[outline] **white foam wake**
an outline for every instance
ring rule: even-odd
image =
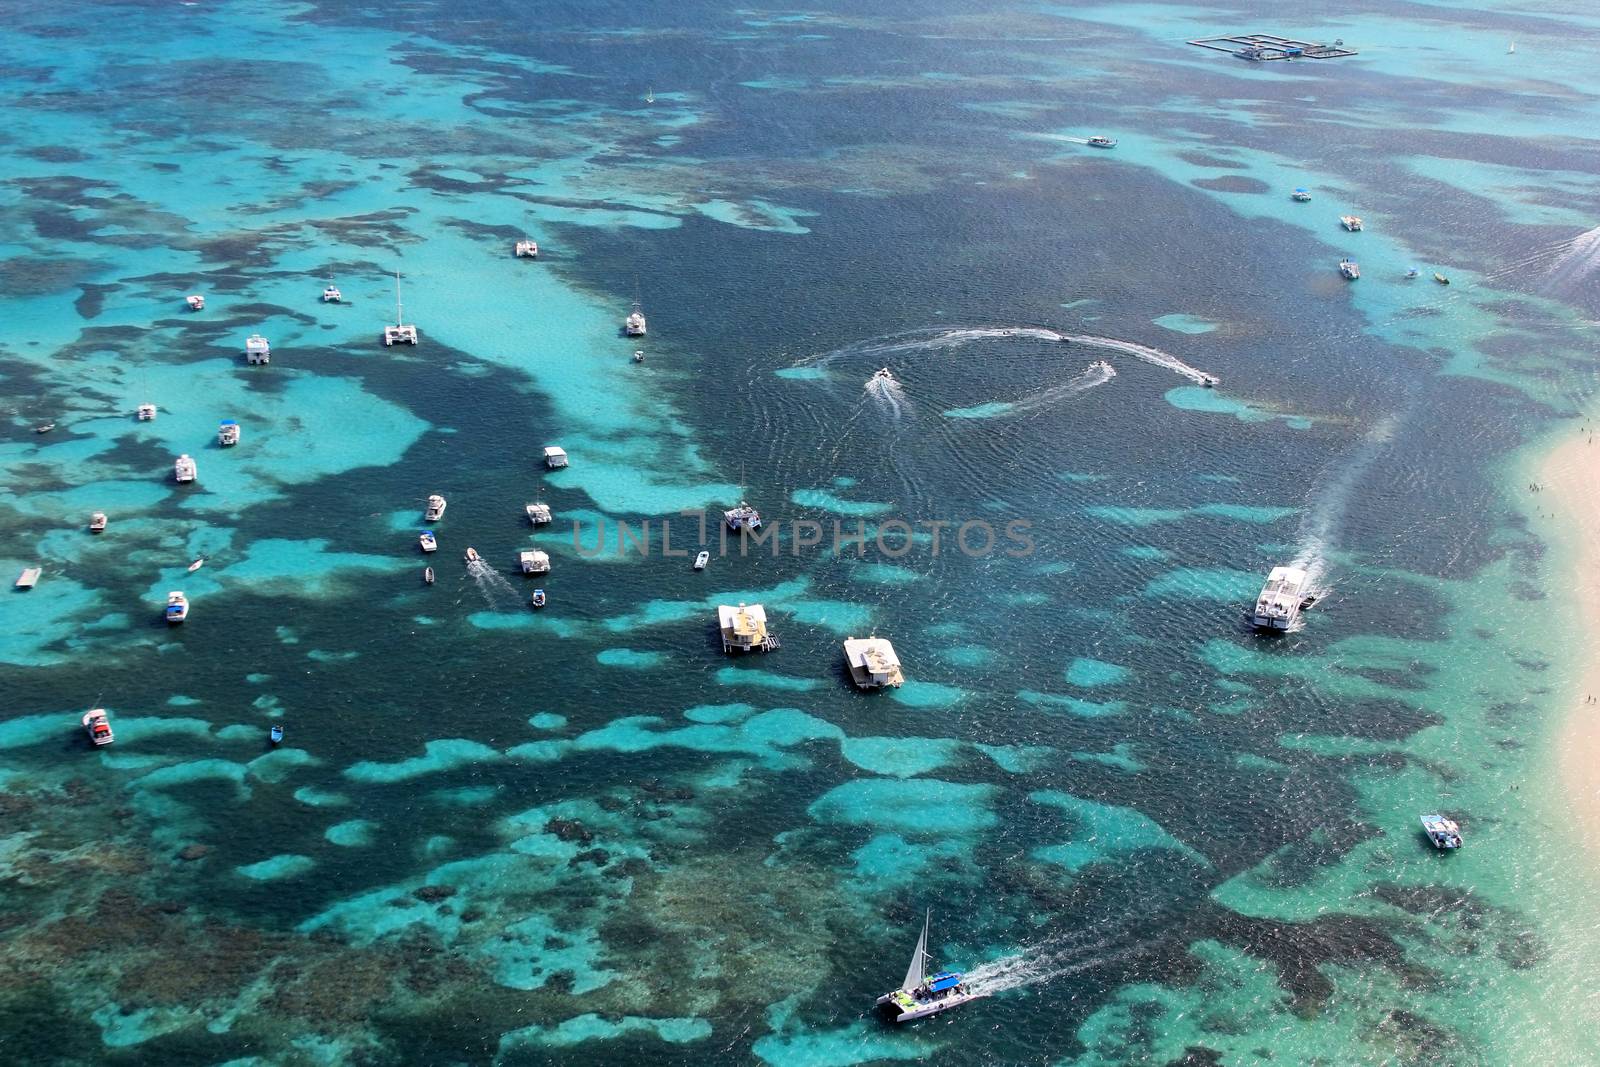
[[[899,419],[908,401],[901,384],[893,378],[875,375],[866,382],[864,389],[868,397],[890,412],[895,419]]]
[[[1393,439],[1400,423],[1400,415],[1396,413],[1384,417],[1370,429],[1348,459],[1317,493],[1312,506],[1302,520],[1299,541],[1301,548],[1292,565],[1307,572],[1306,590],[1321,597],[1326,591],[1322,583],[1327,566],[1327,557],[1343,523],[1351,495],[1372,464]]]
[[[1102,361],[1094,364],[1064,383],[1049,387],[1013,403],[1006,414],[1023,414],[1047,408],[1105,383],[1116,377],[1116,370],[1108,363]]]
[[[1018,987],[1033,985],[1091,969],[1127,956],[1132,949],[1125,938],[1100,938],[1086,942],[1070,936],[1040,944],[980,965],[964,975],[974,992],[987,996]]]
[[[512,606],[520,606],[522,598],[516,587],[502,575],[481,559],[467,562],[467,573],[474,581],[491,609],[499,610]]]
[[[1578,235],[1563,244],[1565,249],[1550,270],[1550,275],[1557,285],[1570,284],[1588,275],[1600,266],[1600,227],[1596,227]]]
[[[1109,349],[1127,354],[1151,364],[1170,370],[1202,386],[1210,375],[1190,365],[1170,353],[1148,346],[1112,338],[1093,336],[1064,335],[1064,339],[1074,343]]]

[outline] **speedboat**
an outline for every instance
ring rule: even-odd
[[[174,472],[176,481],[180,483],[193,483],[197,477],[197,466],[194,460],[187,454],[183,454],[174,462]]]
[[[1413,279],[1419,277],[1420,271],[1414,267],[1409,267],[1404,276],[1407,279]]]
[[[869,380],[868,385],[881,384],[885,386],[890,386],[898,383],[889,368],[885,367],[874,372]]]
[[[338,288],[330,284],[322,292],[321,300],[326,303],[342,303],[342,293]]]
[[[1293,567],[1280,566],[1272,568],[1253,609],[1252,620],[1254,626],[1259,629],[1279,631],[1287,630],[1293,625],[1306,601],[1304,589],[1307,578],[1306,570]]]
[[[423,552],[428,553],[436,551],[438,546],[436,538],[432,531],[424,530],[419,533],[419,544]]]
[[[1312,198],[1310,191],[1304,187],[1298,187],[1292,192],[1291,197],[1294,201],[1301,202],[1309,202]]]
[[[137,409],[137,417],[138,421],[154,421],[157,416],[157,407],[152,403],[141,403]]]
[[[179,591],[169,592],[165,613],[165,619],[170,624],[182,623],[186,619],[189,612],[189,604],[183,592]]]
[[[1360,278],[1360,269],[1357,263],[1346,258],[1339,261],[1339,271],[1343,277],[1349,280],[1356,280]]]
[[[205,302],[204,296],[197,294],[186,296],[186,303],[189,308],[194,311],[204,310]]]
[[[960,972],[939,971],[929,976],[927,972],[932,958],[927,949],[931,915],[930,909],[915,949],[913,958],[900,988],[877,998],[876,1002],[897,1024],[932,1016],[985,995],[974,991]]]
[[[53,431],[56,427],[56,423],[52,421],[35,426],[35,434],[45,434]]]
[[[1114,139],[1103,135],[1097,135],[1089,137],[1086,143],[1090,146],[1101,148],[1115,148],[1118,142]]]
[[[710,559],[710,551],[702,550],[696,557],[692,568],[697,571],[703,570],[708,566]]]
[[[469,565],[480,561],[481,557],[474,548],[469,546],[465,549],[464,559]]]
[[[634,302],[631,313],[625,319],[624,327],[626,336],[633,337],[645,336],[647,331],[646,326],[646,320],[639,303]]]
[[[205,557],[198,557],[188,566],[187,570],[189,573],[193,573],[199,569],[205,564]]]
[[[1440,284],[1447,285],[1451,284],[1449,278],[1441,273],[1435,272],[1433,275],[1434,280]]]
[[[536,609],[543,608],[547,602],[546,592],[542,589],[535,589],[532,594],[530,601],[532,607]]]
[[[1114,369],[1108,361],[1101,360],[1097,360],[1088,365],[1086,370],[1090,372],[1097,371],[1109,373],[1114,373]]]
[[[282,742],[284,735],[284,726],[275,723],[270,730],[270,743],[275,746]]]
[[[433,494],[428,497],[424,520],[431,522],[437,521],[442,518],[447,506],[447,501],[441,495]]]
[[[113,744],[114,738],[105,709],[96,708],[89,711],[84,714],[81,721],[84,728],[94,745],[98,747]]]
[[[218,437],[219,446],[230,447],[239,444],[241,432],[239,424],[234,420],[222,420],[219,426]]]
[[[1361,218],[1355,216],[1347,215],[1340,218],[1341,223],[1346,230],[1352,232],[1360,231],[1364,228]]]
[[[1463,843],[1458,823],[1440,814],[1428,814],[1420,816],[1421,825],[1434,847],[1441,850],[1453,850],[1461,847]]]
[[[433,568],[430,566],[425,568],[423,575],[424,584],[431,585],[435,583],[436,577]]]
[[[758,511],[747,503],[742,501],[740,505],[725,512],[724,516],[726,524],[731,532],[739,532],[743,530],[757,530],[761,528],[762,520]]]
[[[108,521],[107,515],[103,512],[98,511],[93,513],[88,527],[91,532],[99,533],[104,531],[107,527]]]
[[[1215,388],[1221,380],[1211,374],[1203,374],[1201,380],[1202,386],[1206,388]]]

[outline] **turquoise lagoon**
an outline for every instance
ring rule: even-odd
[[[1552,727],[1570,703],[1571,652],[1554,627],[1566,581],[1530,525],[1517,455],[1581,423],[1595,393],[1598,23],[1571,5],[1403,6],[1314,14],[1122,4],[781,9],[221,0],[218,4],[17,7],[5,24],[0,477],[4,563],[45,568],[39,588],[10,596],[0,651],[1,1058],[7,1063],[960,1064],[1597,1063],[1597,881],[1550,773]],[[891,1030],[870,1014],[933,907],[940,962],[969,967],[991,998],[928,1024]],[[1242,620],[1258,576],[1292,558],[1314,564],[1327,595],[1298,632],[1263,641]],[[1358,57],[1249,65],[1182,41],[1250,29],[1346,40]],[[909,681],[892,694],[858,694],[843,677],[839,640],[872,632],[896,641]],[[783,648],[752,662],[722,657],[714,606],[762,600]],[[585,551],[597,530],[671,522],[673,550],[698,548],[703,508],[716,559],[700,574],[660,546]],[[769,544],[717,543],[716,512],[746,496],[779,530]],[[1462,820],[1469,847],[1444,858],[1418,836],[1416,814],[1437,808]],[[552,553],[548,607],[532,613],[515,555],[535,543]],[[954,530],[1016,521],[1028,538],[963,552]],[[421,345],[384,349],[396,277]],[[436,557],[416,551],[424,499],[449,497]],[[865,531],[866,543],[802,545],[789,520]],[[77,718],[90,705],[110,708],[116,745],[87,748]],[[618,326],[635,298],[650,315],[645,363]],[[166,591],[186,589],[194,611],[180,629],[159,620]],[[245,367],[244,337],[271,338],[273,363]],[[542,498],[558,521],[533,531],[521,508]],[[171,482],[178,452],[197,457],[197,484]],[[1409,264],[1452,275],[1450,288],[1402,277]],[[215,446],[220,419],[242,422],[239,447]],[[564,445],[573,465],[544,472],[543,445]],[[1353,287],[1332,269],[1345,253],[1364,263]],[[510,257],[523,234],[541,242],[539,261]],[[898,387],[863,388],[886,365]]]

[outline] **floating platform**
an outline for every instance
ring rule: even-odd
[[[1270,34],[1239,34],[1191,40],[1187,42],[1192,45],[1228,53],[1237,57],[1253,61],[1287,60],[1303,58],[1312,59],[1325,59],[1355,56],[1358,52],[1344,47],[1342,40],[1337,40],[1331,45],[1288,38]]]

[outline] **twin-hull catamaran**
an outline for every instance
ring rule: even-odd
[[[927,949],[931,912],[930,908],[911,963],[901,987],[878,998],[876,1002],[898,1024],[930,1016],[986,995],[974,991],[960,972],[940,971],[929,977],[928,972],[932,958]]]

